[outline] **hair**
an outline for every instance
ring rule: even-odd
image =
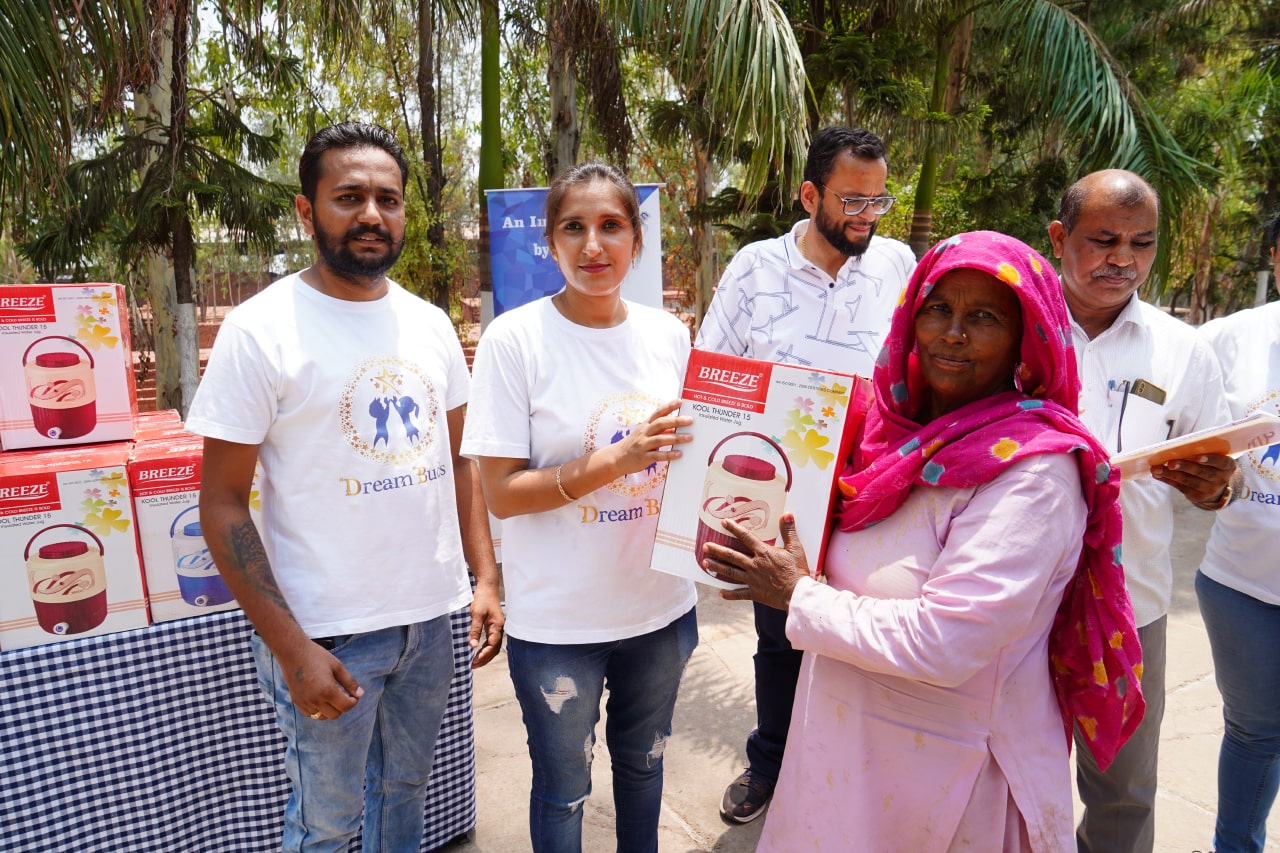
[[[634,235],[636,254],[642,249],[643,241],[639,199],[635,187],[621,170],[609,164],[598,162],[587,162],[569,168],[556,178],[552,183],[546,197],[546,219],[544,234],[550,245],[555,224],[568,192],[575,187],[598,181],[609,183],[615,188],[626,210]]]
[[[1277,214],[1266,226],[1265,231],[1269,248],[1274,249],[1278,242],[1280,242],[1280,214]]]
[[[803,174],[803,180],[823,188],[835,167],[835,161],[843,151],[858,159],[873,160],[887,160],[885,145],[880,137],[866,129],[832,126],[819,131],[812,137]]]
[[[344,122],[319,130],[308,140],[299,161],[299,178],[302,194],[313,203],[320,177],[322,156],[326,151],[356,148],[375,148],[383,150],[395,160],[401,175],[401,190],[406,186],[409,167],[405,153],[394,135],[378,125],[360,122]]]
[[[1131,172],[1125,172],[1125,180],[1120,184],[1109,187],[1112,201],[1122,207],[1129,209],[1140,206],[1150,197],[1155,200],[1158,218],[1160,209],[1160,196],[1153,186],[1140,176]],[[1096,189],[1090,179],[1096,172],[1078,180],[1065,190],[1059,201],[1057,218],[1068,234],[1073,230],[1090,193]]]

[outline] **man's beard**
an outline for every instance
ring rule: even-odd
[[[388,229],[378,226],[357,226],[349,230],[338,240],[322,227],[318,221],[313,219],[313,224],[318,252],[326,265],[343,277],[356,278],[378,278],[392,268],[398,259],[404,247],[404,240],[394,241]],[[388,249],[381,255],[370,256],[366,254],[357,255],[348,245],[349,241],[367,233],[372,233],[387,241]]]
[[[847,257],[860,257],[866,250],[879,222],[873,222],[866,237],[856,242],[846,237],[843,224],[843,220],[838,224],[827,218],[825,210],[820,204],[813,219],[813,225],[833,249]]]

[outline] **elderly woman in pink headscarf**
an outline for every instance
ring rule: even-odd
[[[922,258],[905,290],[874,374],[875,401],[840,486],[840,502],[825,557],[825,583],[811,576],[791,518],[783,517],[781,547],[770,547],[730,521],[725,528],[747,544],[749,556],[713,544],[705,547],[706,568],[747,589],[722,593],[726,598],[750,598],[787,611],[786,636],[805,654],[784,761],[759,848],[763,851],[1064,851],[1074,848],[1069,752],[1072,725],[1079,726],[1102,765],[1109,762],[1142,715],[1140,651],[1119,563],[1118,477],[1102,448],[1076,417],[1079,387],[1067,315],[1055,274],[1043,257],[1017,239],[979,231],[944,240]]]

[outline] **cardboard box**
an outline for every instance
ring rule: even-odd
[[[136,418],[136,422],[139,428],[145,425],[158,424],[173,424],[182,422],[181,414],[176,409],[165,409],[143,412],[139,412]]]
[[[172,409],[155,411],[138,412],[135,418],[135,431],[134,440],[139,442],[171,437],[180,437],[185,436],[195,438],[193,434],[185,433],[184,426],[180,413]]]
[[[198,507],[201,477],[202,440],[192,435],[185,440],[162,440],[142,442],[135,445],[128,468],[153,622],[160,622],[237,608],[238,604],[217,570],[203,536]]]
[[[874,396],[869,380],[850,375],[693,350],[686,373],[680,414],[693,417],[692,442],[681,446],[683,456],[669,465],[651,567],[723,589],[736,587],[711,576],[701,568],[701,545],[708,540],[735,547],[738,542],[725,534],[719,520],[728,517],[749,528],[767,542],[777,545],[779,520],[784,511],[792,512],[811,570],[821,569],[836,478],[845,466],[854,436]]]
[[[140,412],[136,419],[134,441],[139,442],[147,442],[161,440],[170,440],[201,441],[200,437],[185,430],[185,424],[176,410],[164,410],[157,412]]]
[[[132,439],[136,412],[136,394],[123,287],[115,284],[89,284],[81,285],[0,285],[0,443],[5,449],[53,447]]]
[[[7,650],[143,627],[150,624],[126,467],[129,445],[118,443],[68,450],[0,457],[0,590],[0,648]]]

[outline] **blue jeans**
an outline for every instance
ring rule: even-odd
[[[617,850],[656,853],[663,780],[663,750],[670,735],[676,697],[683,670],[698,641],[694,609],[665,627],[641,636],[610,642],[564,645],[527,642],[508,636],[507,651],[510,671],[526,728],[533,771],[529,824],[534,853],[576,853],[581,850],[582,807],[591,789],[591,763],[602,692],[608,687],[605,737],[612,761]]]
[[[1260,853],[1264,849],[1267,817],[1280,785],[1280,606],[1268,604],[1197,573],[1196,590],[1202,616],[1209,637],[1217,684],[1223,700],[1224,732],[1218,764],[1218,807],[1214,843],[1217,853]]]
[[[417,853],[423,835],[426,788],[454,670],[450,617],[446,615],[426,622],[335,638],[334,654],[365,691],[356,706],[336,719],[311,720],[292,703],[279,665],[256,632],[251,639],[260,686],[275,708],[277,722],[287,739],[285,766],[293,787],[285,811],[282,851],[312,853],[346,851],[364,816],[363,848],[372,851]]]

